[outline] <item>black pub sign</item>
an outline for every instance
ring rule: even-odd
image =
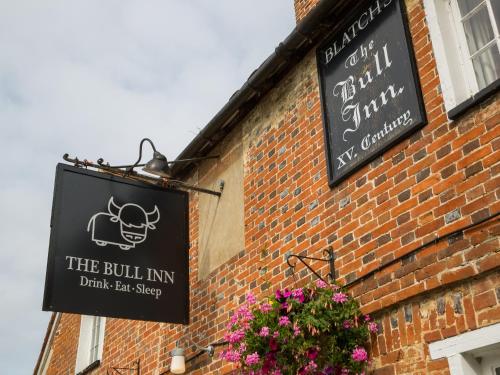
[[[188,251],[188,196],[186,192],[164,189],[121,178],[59,163],[57,167],[52,212],[50,241],[43,306],[43,310],[132,319],[187,324],[189,316]]]
[[[376,0],[368,3],[337,33],[323,43],[317,50],[317,58],[327,153],[329,182],[331,186],[338,184],[345,178],[381,154],[387,149],[425,124],[426,118],[408,28],[404,6],[401,0]]]

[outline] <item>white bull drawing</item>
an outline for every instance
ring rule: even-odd
[[[141,206],[131,203],[127,203],[120,206],[115,203],[112,196],[108,202],[108,212],[99,212],[92,216],[88,222],[87,231],[92,233],[92,241],[99,246],[114,245],[119,247],[124,250],[128,250],[136,245],[145,241],[147,237],[148,230],[152,230],[156,229],[155,224],[160,220],[160,215],[157,205],[151,212],[147,212]]]

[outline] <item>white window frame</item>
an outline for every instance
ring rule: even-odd
[[[424,6],[434,52],[437,67],[440,79],[446,110],[450,111],[471,98],[480,91],[478,85],[469,51],[464,29],[462,25],[457,0],[424,0]],[[499,27],[494,20],[493,11],[491,5],[491,0],[482,0],[486,2],[497,45],[500,50],[500,40]]]
[[[102,359],[102,357],[104,342],[105,328],[106,318],[93,316],[82,315],[81,318],[79,339],[76,362],[75,371],[76,374],[80,373],[90,365],[97,361]]]
[[[464,28],[461,21],[464,18],[461,16],[457,0],[448,0],[451,8],[452,16],[455,25],[455,29],[458,36],[460,48],[462,55],[462,60],[464,63],[464,67],[466,74],[466,78],[472,95],[480,90],[477,81],[472,61],[472,55],[477,55],[495,43],[500,50],[500,40],[498,28],[496,24],[491,2],[493,0],[483,0],[474,9],[469,12],[472,16],[485,2],[487,9],[489,18],[493,29],[494,39],[473,54],[471,54],[468,45]]]
[[[474,351],[478,351],[487,347],[500,344],[500,323],[492,325],[459,335],[435,342],[429,344],[429,350],[431,359],[447,358],[451,375],[483,375],[481,366],[474,358]],[[495,367],[500,367],[500,355],[497,362],[497,358],[491,365]]]

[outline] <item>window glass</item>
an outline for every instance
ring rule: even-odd
[[[491,6],[493,11],[494,16],[497,27],[499,27],[500,29],[500,1],[496,0],[491,2]]]
[[[477,80],[478,80],[478,86],[480,90],[484,88],[497,79],[500,78],[500,56],[497,44],[493,44],[492,46],[474,57],[473,60],[473,64]]]
[[[487,44],[494,39],[494,35],[486,4],[483,4],[479,10],[465,20],[463,22],[464,27],[470,54],[472,55]]]
[[[484,0],[458,0],[458,3],[461,15],[464,16],[477,6]]]
[[[99,345],[99,340],[100,326],[101,318],[99,317],[94,317],[93,320],[92,335],[90,353],[90,363],[92,363],[98,359]]]

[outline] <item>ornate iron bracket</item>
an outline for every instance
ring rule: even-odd
[[[224,186],[224,181],[219,181],[219,191],[216,191],[195,186],[186,183],[182,181],[166,178],[153,178],[136,172],[129,168],[132,166],[110,166],[101,160],[98,160],[98,165],[86,159],[80,160],[76,157],[71,159],[67,153],[62,156],[64,160],[75,165],[75,166],[88,168],[89,167],[97,169],[107,173],[157,186],[183,189],[190,190],[217,196],[217,197],[221,197]],[[126,168],[125,170],[120,168]]]
[[[315,261],[328,262],[330,266],[330,271],[328,275],[329,279],[333,282],[335,281],[335,274],[334,255],[333,248],[329,247],[328,249],[324,249],[323,252],[326,258],[318,258],[300,255],[290,254],[286,256],[286,260],[289,267],[293,270],[295,269],[297,262],[292,264],[290,261],[291,258],[295,258],[305,265],[308,269],[322,281],[327,282],[313,269],[311,267],[305,260],[311,260]]]
[[[115,374],[122,375],[131,375],[135,374],[136,375],[140,375],[140,361],[139,358],[136,362],[135,360],[133,367],[129,368],[113,367],[108,368],[107,372],[107,375],[111,375]],[[121,372],[123,371],[127,371],[127,373]]]

